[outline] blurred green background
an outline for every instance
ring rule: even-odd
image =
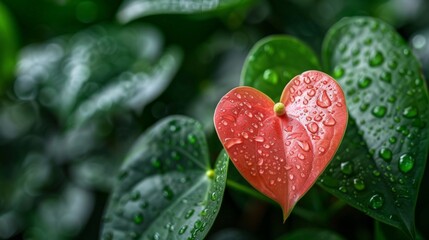
[[[238,84],[243,61],[253,44],[263,37],[274,34],[287,34],[295,36],[310,45],[316,53],[320,53],[321,43],[328,28],[343,17],[360,15],[378,17],[393,25],[409,43],[422,63],[422,68],[427,80],[429,72],[429,2],[424,0],[268,0],[254,1],[248,5],[207,14],[161,14],[140,18],[126,24],[118,23],[116,16],[123,1],[81,0],[3,0],[0,4],[0,239],[97,239],[106,202],[119,165],[135,139],[146,129],[157,121],[169,115],[180,114],[195,118],[202,123],[207,135],[213,160],[222,148],[213,129],[212,118],[214,109],[221,96]],[[341,210],[329,212],[324,209],[325,204],[337,201],[316,185],[300,202],[286,223],[281,222],[281,211],[275,206],[227,190],[221,211],[207,239],[275,239],[284,234],[297,231],[304,226],[335,232],[347,239],[373,239],[375,226],[371,218],[348,206],[340,206]],[[429,196],[424,192],[429,186],[427,173],[423,180],[416,213],[417,227],[423,237],[429,238],[427,223]],[[134,78],[145,79],[140,95],[129,89],[126,81],[132,82]],[[90,80],[76,87],[71,78]],[[104,100],[106,96],[117,100]]]

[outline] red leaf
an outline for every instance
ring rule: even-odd
[[[245,179],[258,190],[280,204],[283,210],[284,219],[287,218],[295,204],[309,189],[315,182],[333,157],[342,140],[346,127],[348,116],[343,92],[340,86],[327,74],[316,71],[307,71],[291,80],[284,89],[279,104],[274,108],[274,102],[263,93],[253,88],[244,86],[235,88],[226,94],[220,101],[215,111],[214,118],[215,128],[222,143],[233,163]]]

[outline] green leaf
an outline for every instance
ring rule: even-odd
[[[247,4],[253,0],[203,0],[205,1],[197,0],[126,0],[120,8],[117,15],[118,20],[123,23],[126,23],[141,17],[159,14],[186,14],[210,12],[214,11],[218,11],[229,8]]]
[[[339,82],[346,94],[350,122],[346,134],[335,158],[328,167],[321,179],[322,186],[339,198],[376,219],[401,229],[411,238],[415,238],[415,223],[414,212],[420,183],[424,172],[429,143],[429,100],[427,88],[420,69],[420,65],[403,39],[389,26],[380,20],[364,17],[356,17],[343,19],[329,30],[323,46],[323,58],[327,68]]]
[[[7,10],[1,2],[0,5],[0,94],[4,91],[5,86],[9,83],[9,80],[12,80],[12,77],[15,71],[15,67],[17,56],[17,39],[12,20]]]
[[[169,84],[177,70],[181,61],[181,52],[175,48],[171,48],[162,55],[162,38],[160,34],[155,28],[145,25],[136,25],[124,27],[109,25],[99,25],[70,36],[63,36],[49,41],[43,44],[31,45],[22,50],[21,57],[19,62],[18,77],[15,83],[15,93],[21,100],[36,100],[43,106],[51,110],[63,121],[67,121],[71,125],[77,126],[82,124],[98,112],[112,110],[117,106],[141,111],[143,107],[161,93]]]
[[[77,126],[81,125],[98,113],[104,112],[108,112],[117,107],[123,106],[139,110],[163,92],[163,91],[169,84],[177,70],[181,59],[181,53],[177,48],[173,48],[166,51],[157,64],[147,73],[139,71],[135,72],[127,72],[118,77],[118,80],[99,91],[82,103],[77,108],[73,115],[72,120],[73,124]]]
[[[173,116],[163,120],[143,134],[130,151],[121,169],[118,182],[113,191],[105,217],[105,221],[102,232],[103,239],[203,239],[209,230],[217,215],[223,198],[229,161],[227,155],[223,152],[219,155],[214,172],[210,169],[207,145],[201,125],[190,118],[178,116]]]
[[[61,191],[46,198],[39,202],[34,215],[27,216],[32,222],[32,226],[24,231],[26,231],[25,235],[29,238],[36,240],[51,239],[64,240],[77,238],[76,237],[81,230],[85,228],[86,224],[90,217],[94,206],[94,197],[92,193],[86,190],[77,187],[71,184],[62,187]]]
[[[285,235],[278,238],[277,240],[298,240],[302,239],[313,240],[319,239],[328,240],[343,240],[344,238],[336,233],[329,230],[324,229],[312,228],[302,228],[304,229],[299,229],[289,233]]]
[[[250,52],[244,64],[241,79],[241,85],[250,86],[256,88],[264,93],[276,102],[280,99],[281,94],[286,84],[294,77],[308,70],[319,70],[320,66],[317,58],[313,51],[306,45],[297,39],[289,36],[272,36],[263,39],[256,43]]]

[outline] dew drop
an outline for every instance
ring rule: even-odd
[[[403,112],[403,116],[407,118],[415,118],[418,114],[418,112],[417,108],[413,106],[408,106],[410,107],[406,107]]]
[[[381,80],[385,82],[390,83],[392,78],[392,74],[389,72],[383,72],[380,77]]]
[[[185,219],[188,219],[194,214],[195,210],[194,209],[190,209],[185,215]]]
[[[172,132],[176,132],[180,131],[181,128],[179,128],[181,127],[174,124],[172,124],[171,126],[170,124],[169,130]]]
[[[315,96],[316,92],[314,89],[310,89],[307,93],[308,96],[311,97]]]
[[[238,144],[241,144],[242,143],[242,139],[238,138],[226,138],[224,144],[226,148],[230,148]]]
[[[358,178],[354,178],[356,179],[353,179],[353,184],[355,189],[359,191],[364,190],[365,188],[365,184],[363,180]]]
[[[397,142],[397,138],[395,137],[390,137],[389,140],[390,143],[393,144]]]
[[[344,75],[345,71],[343,67],[339,66],[336,66],[333,72],[333,76],[335,79],[339,79],[340,78]]]
[[[178,235],[183,235],[186,231],[188,227],[188,225],[183,225],[185,226],[181,227],[178,233],[180,234]]]
[[[268,54],[270,55],[274,54],[274,50],[272,46],[268,44],[267,43],[264,47],[264,51]]]
[[[264,162],[264,159],[263,158],[259,158],[258,161],[257,165],[258,164],[260,166],[262,166]]]
[[[312,122],[307,125],[307,129],[312,133],[317,133],[319,129],[318,125],[314,122]]]
[[[310,150],[310,146],[309,146],[308,142],[304,141],[303,142],[299,141],[298,140],[298,144],[301,149],[306,152],[308,152]]]
[[[303,154],[299,153],[298,152],[297,156],[300,160],[304,160],[305,158],[305,156]]]
[[[329,126],[334,126],[336,123],[335,119],[333,117],[329,116],[328,116],[326,120],[324,121],[323,122],[324,125]]]
[[[400,157],[399,162],[399,169],[404,173],[406,173],[410,171],[414,166],[414,158],[408,154],[404,154]]]
[[[289,174],[289,179],[292,180],[294,179],[294,175],[293,174]]]
[[[358,82],[358,87],[362,89],[366,88],[370,86],[372,82],[372,79],[368,77],[365,77],[361,78]]]
[[[387,111],[387,108],[384,106],[377,106],[373,108],[372,113],[375,117],[380,118],[384,117]]]
[[[395,70],[397,68],[398,64],[395,60],[393,60],[388,63],[388,67],[393,70]]]
[[[247,132],[243,132],[240,134],[244,137],[242,138],[248,139],[249,136]]]
[[[266,69],[263,74],[263,79],[268,82],[273,84],[277,84],[278,82],[278,76],[276,72],[270,69]]]
[[[373,55],[370,57],[369,62],[368,62],[371,67],[375,67],[379,66],[384,62],[384,58],[383,54],[379,51],[374,52],[376,53],[373,52]]]
[[[257,142],[261,142],[260,143],[264,142],[265,139],[263,137],[259,136],[258,136],[253,139]]]
[[[327,107],[331,106],[331,101],[328,96],[326,90],[323,90],[322,94],[319,97],[316,102],[317,105],[323,108],[327,108]]]
[[[212,201],[216,201],[218,198],[217,192],[213,192],[211,195],[211,199]]]
[[[267,143],[266,143],[262,145],[264,146],[263,147],[267,149],[271,148],[269,147],[271,146]]]
[[[384,199],[381,195],[377,194],[374,195],[370,198],[369,203],[370,207],[375,210],[380,208],[382,207],[384,203]]]
[[[346,162],[342,162],[340,166],[340,168],[342,172],[343,173],[347,175],[348,175],[352,174],[353,170],[353,163],[348,161]]]
[[[245,115],[249,117],[250,118],[254,117],[253,116],[253,114],[249,111],[246,110],[245,113]]]
[[[139,213],[138,213],[134,216],[133,220],[135,224],[141,224],[144,220],[143,214]]]
[[[389,162],[392,160],[392,151],[390,149],[386,148],[382,148],[379,153],[379,155],[384,161]]]
[[[167,186],[166,185],[163,189],[163,194],[164,198],[166,198],[168,200],[172,200],[174,196],[174,194],[171,188]]]
[[[193,134],[189,134],[187,138],[189,143],[191,144],[195,144],[197,140],[196,136]]]
[[[372,172],[374,176],[378,177],[382,174],[377,170],[373,170],[373,172]]]

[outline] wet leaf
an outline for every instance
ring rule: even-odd
[[[176,71],[181,60],[181,54],[177,49],[171,48],[162,55],[162,38],[156,29],[146,25],[135,25],[122,28],[106,25],[99,25],[70,36],[62,36],[42,44],[28,46],[21,51],[18,70],[18,77],[15,83],[15,93],[21,100],[36,100],[43,106],[50,109],[63,121],[67,121],[71,125],[80,125],[98,112],[113,110],[115,106],[140,110],[163,91]]]
[[[350,117],[347,132],[337,155],[325,172],[321,180],[321,185],[338,197],[376,219],[401,229],[410,237],[415,238],[414,213],[420,182],[422,178],[428,151],[429,121],[429,99],[426,85],[421,72],[420,65],[405,42],[393,29],[382,21],[370,18],[355,17],[342,20],[331,28],[326,37],[323,48],[323,56],[326,67],[338,81],[345,91]]]
[[[163,120],[143,134],[130,151],[120,171],[117,184],[113,191],[105,216],[105,220],[101,237],[113,239],[203,239],[211,227],[218,213],[223,197],[229,158],[223,151],[219,156],[214,170],[210,170],[207,145],[201,125],[193,120],[186,117],[174,116]]]
[[[294,77],[308,70],[319,70],[320,66],[317,58],[313,51],[306,45],[297,39],[289,36],[273,36],[260,40],[250,51],[243,67],[241,78],[241,85],[254,87],[266,94],[275,101],[278,101],[285,85]]]
[[[147,73],[138,71],[134,72],[128,72],[121,75],[118,80],[102,89],[98,92],[94,94],[79,105],[73,115],[73,124],[78,126],[83,124],[92,117],[99,113],[112,111],[113,109],[124,106],[138,110],[150,102],[160,94],[167,87],[177,70],[181,59],[181,54],[179,50],[175,48],[166,51],[157,64],[150,69]]]
[[[117,17],[121,23],[125,23],[136,19],[142,17],[151,15],[162,14],[182,14],[201,13],[215,11],[233,7],[239,5],[247,4],[253,0],[207,0],[203,1],[199,0],[126,0],[120,8],[118,12]]]

